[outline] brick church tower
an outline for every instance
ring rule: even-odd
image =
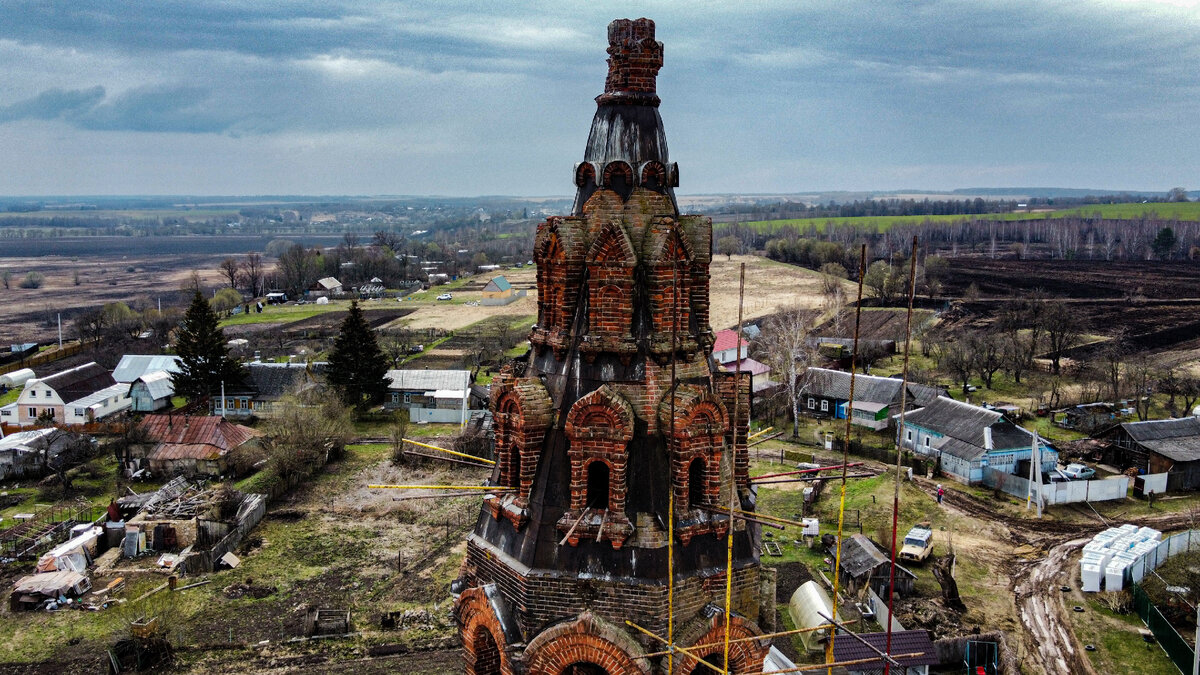
[[[469,542],[462,577],[452,586],[468,674],[590,675],[667,673],[667,657],[645,657],[663,647],[625,625],[626,618],[660,635],[668,635],[668,577],[674,568],[673,634],[678,646],[711,645],[697,650],[718,665],[723,657],[728,519],[712,508],[729,506],[731,482],[742,510],[754,510],[746,450],[750,377],[721,371],[711,360],[713,334],[709,324],[709,272],[713,227],[707,217],[680,214],[674,195],[680,169],[669,158],[655,83],[664,53],[651,20],[616,20],[609,25],[609,70],[583,156],[572,175],[578,190],[571,216],[549,218],[538,227],[534,248],[538,288],[538,319],[530,334],[530,354],[495,378],[491,391],[497,465],[491,481],[516,490],[487,497]],[[732,638],[759,636],[774,620],[774,577],[759,567],[757,524],[734,520]],[[731,645],[730,672],[759,672],[768,646],[755,639]],[[677,654],[672,674],[711,671]],[[673,566],[667,554],[672,503],[674,527]]]

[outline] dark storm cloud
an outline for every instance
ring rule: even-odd
[[[1101,183],[1145,188],[1199,171],[1200,141],[1200,12],[1193,2],[1002,2],[998,1],[645,3],[627,6],[560,2],[496,3],[437,0],[402,2],[57,2],[13,0],[1,4],[0,134],[16,124],[59,124],[90,134],[123,132],[235,137],[248,157],[283,139],[306,148],[345,138],[394,153],[396,162],[417,161],[435,145],[443,163],[420,173],[426,183],[396,185],[398,191],[501,192],[566,190],[542,168],[573,163],[604,75],[605,24],[617,15],[654,17],[667,54],[659,85],[673,155],[690,163],[691,190],[781,191],[811,188],[960,187],[965,182]],[[376,183],[389,160],[347,166],[338,178]],[[462,166],[515,166],[503,172],[463,173]],[[174,149],[166,142],[160,152],[165,163]]]

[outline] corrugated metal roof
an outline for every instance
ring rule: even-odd
[[[813,394],[841,400],[850,400],[850,373],[846,372],[822,368],[809,368],[806,375],[807,381],[802,390],[802,394]],[[903,385],[902,380],[866,375],[855,375],[854,380],[854,400],[885,404],[898,403]]]
[[[386,375],[390,382],[389,389],[403,391],[433,391],[447,389],[455,389],[464,390],[470,386],[470,372],[466,370],[389,370]]]
[[[127,383],[118,383],[107,387],[75,401],[67,401],[66,407],[88,407],[98,404],[103,403],[108,399],[114,396],[124,396],[128,394],[130,385]]]
[[[117,382],[131,383],[140,377],[158,371],[165,371],[171,373],[180,371],[180,357],[171,355],[124,355],[113,372],[113,379]]]
[[[488,292],[505,291],[511,289],[511,284],[503,275],[492,278],[484,288],[483,291]]]
[[[940,663],[936,650],[928,632],[924,630],[906,630],[891,632],[891,654],[905,654],[920,653],[921,656],[894,659],[906,669],[919,666],[936,665]],[[865,659],[877,656],[877,652],[855,639],[848,637],[840,637],[834,641],[834,660],[838,662]],[[881,652],[887,649],[888,634],[883,632],[877,633],[860,633],[856,635]],[[883,658],[852,666],[853,671],[881,671],[884,667]]]
[[[147,457],[152,460],[176,460],[180,459],[215,460],[227,454],[230,450],[209,444],[159,444]]]
[[[712,350],[716,352],[734,349],[738,344],[737,331],[730,329],[726,329],[717,332]],[[740,342],[740,346],[746,346],[750,343],[743,338]]]
[[[732,361],[721,366],[726,372],[735,372],[739,370],[743,373],[750,373],[756,376],[769,373],[771,370],[769,366],[753,359],[749,358],[745,358],[740,361],[740,366],[738,361]]]
[[[332,290],[340,288],[342,285],[340,281],[333,277],[320,278],[315,284],[327,290]]]
[[[53,389],[64,402],[75,401],[117,383],[108,371],[94,362],[90,362],[38,380],[39,383]]]
[[[145,387],[149,396],[153,399],[162,399],[172,397],[175,391],[170,372],[164,371],[156,371],[140,376],[135,382],[140,381]]]
[[[148,440],[159,444],[152,453],[156,453],[165,445],[181,445],[212,446],[227,452],[240,446],[251,439],[263,435],[259,431],[230,422],[218,416],[146,415],[139,425],[145,432]]]

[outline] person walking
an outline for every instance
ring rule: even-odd
[[[944,495],[944,489],[942,485],[938,483],[937,488],[937,502],[939,505],[942,504]]]

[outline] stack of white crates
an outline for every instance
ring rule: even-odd
[[[1081,587],[1086,592],[1123,590],[1127,569],[1133,582],[1139,582],[1145,575],[1147,570],[1155,568],[1167,559],[1167,542],[1163,541],[1162,532],[1149,528],[1126,524],[1116,528],[1110,528],[1096,535],[1091,542],[1084,546],[1080,564]]]

